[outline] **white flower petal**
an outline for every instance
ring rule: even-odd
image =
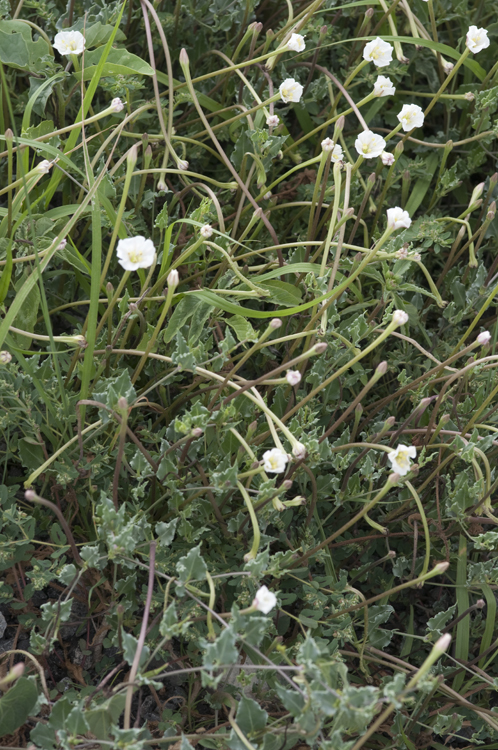
[[[283,81],[279,88],[279,90],[281,97],[284,102],[299,102],[301,98],[303,91],[303,86],[292,78],[288,78]]]
[[[152,241],[142,236],[133,237],[119,240],[116,251],[119,264],[127,271],[137,270],[139,268],[147,268],[151,266],[154,261],[156,251]]]
[[[359,134],[355,142],[355,147],[358,153],[365,159],[374,158],[380,156],[386,145],[386,141],[380,136],[368,130]]]
[[[61,55],[69,55],[73,54],[77,55],[82,54],[85,48],[85,38],[81,32],[77,31],[62,31],[57,34],[54,39],[53,46]]]
[[[373,62],[378,67],[386,67],[392,60],[393,46],[387,42],[383,41],[379,36],[376,39],[366,44],[363,53],[363,57],[365,60]]]

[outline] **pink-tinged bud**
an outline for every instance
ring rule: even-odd
[[[369,7],[365,13],[365,17],[369,19],[370,19],[373,17],[374,13],[374,9]]]
[[[379,375],[383,375],[387,372],[388,366],[387,362],[383,361],[377,366],[376,370],[376,374]]]
[[[182,66],[187,65],[189,64],[189,60],[188,55],[185,49],[186,48],[182,48],[179,57],[179,61]]]
[[[381,154],[381,160],[384,166],[390,166],[394,164],[395,158],[394,154],[389,152],[383,151]]]
[[[57,248],[57,250],[64,250],[67,244],[67,239],[65,238],[63,239],[62,239]]]
[[[122,396],[122,397],[119,398],[117,404],[118,408],[122,410],[127,410],[128,406],[128,403],[126,398]]]
[[[23,674],[25,669],[25,665],[24,662],[19,662],[13,666],[11,672],[10,670],[9,677],[13,680],[18,679]]]
[[[490,204],[486,217],[486,220],[490,221],[494,219],[496,211],[496,201],[492,201]]]
[[[394,550],[390,550],[387,555],[390,559],[395,559],[397,556],[396,552]]]
[[[292,386],[298,385],[300,383],[301,379],[301,375],[300,371],[296,370],[289,370],[286,374],[286,379],[288,383]]]
[[[191,436],[195,438],[198,438],[203,435],[203,429],[199,427],[195,427],[197,428],[193,428],[191,432]]]
[[[282,487],[287,491],[292,487],[293,483],[293,481],[289,479],[287,479],[282,482]]]
[[[488,345],[491,339],[491,334],[489,331],[485,331],[480,333],[477,337],[476,341],[481,345]]]
[[[280,328],[282,325],[282,320],[278,318],[275,318],[271,320],[269,325],[270,325],[271,328],[276,329]]]
[[[157,182],[157,191],[160,192],[167,192],[167,187],[166,183],[162,180],[159,180],[158,184]]]
[[[113,99],[111,103],[111,107],[115,113],[119,113],[120,112],[124,109],[124,105],[121,99],[117,97]]]
[[[471,102],[475,100],[475,95],[471,92],[466,92],[464,96],[467,101]]]
[[[448,633],[442,636],[438,639],[434,645],[433,649],[433,653],[438,652],[441,654],[445,653],[449,647],[452,639],[451,635]]]
[[[396,485],[399,481],[401,477],[400,476],[398,473],[391,473],[388,478],[388,482],[393,485]]]
[[[385,420],[385,425],[388,429],[389,428],[395,425],[396,419],[393,415]]]
[[[113,284],[109,281],[106,285],[106,291],[108,294],[112,294],[114,290],[114,288]]]
[[[292,454],[296,460],[300,460],[304,459],[307,453],[305,446],[301,443],[300,442],[296,442],[292,449]]]
[[[319,342],[313,346],[315,354],[321,354],[325,351],[327,347],[327,343],[325,342]]]
[[[269,115],[266,119],[266,125],[269,127],[277,127],[280,121],[279,117],[276,115]]]
[[[37,497],[36,493],[32,490],[26,490],[25,493],[25,499],[29,501],[34,501],[38,498]]]
[[[438,575],[440,575],[446,572],[449,566],[449,562],[440,562],[434,567],[432,572]]]
[[[475,605],[477,609],[483,609],[486,605],[486,604],[485,600],[481,599],[478,599]]]
[[[173,289],[174,289],[178,286],[179,282],[179,275],[178,270],[175,269],[171,270],[167,277],[168,288]]]
[[[4,364],[4,365],[8,364],[12,361],[12,357],[11,353],[5,350],[1,350],[3,351],[0,351],[0,364]]]
[[[367,182],[374,183],[376,179],[376,174],[374,173],[372,173],[368,176],[367,181]]]
[[[187,171],[189,168],[189,162],[185,160],[179,160],[178,163],[178,169],[182,170],[183,171]]]
[[[337,121],[335,125],[335,134],[338,134],[342,132],[344,128],[345,122],[345,116],[341,115]]]
[[[13,132],[11,128],[7,128],[7,129],[5,132],[5,140],[8,141],[12,141],[13,139]]]

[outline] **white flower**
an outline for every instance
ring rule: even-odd
[[[274,593],[270,591],[266,586],[261,586],[258,590],[253,601],[253,607],[256,607],[257,610],[266,614],[270,612],[277,603],[277,599]]]
[[[51,168],[52,167],[52,163],[51,162],[47,160],[43,160],[35,167],[36,171],[37,171],[42,174],[47,174]]]
[[[381,160],[384,165],[386,166],[390,166],[394,163],[395,159],[394,154],[389,152],[383,151],[380,156],[381,156]]]
[[[378,67],[386,67],[392,60],[393,46],[387,42],[383,41],[379,36],[376,39],[366,44],[363,53],[363,57],[365,60],[373,62]]]
[[[67,244],[67,239],[65,238],[63,238],[59,244],[57,248],[57,250],[64,250]]]
[[[325,138],[321,143],[322,150],[327,153],[328,152],[332,152],[331,160],[335,163],[343,159],[343,151],[342,147],[338,144],[334,144],[333,140],[329,138]]]
[[[268,115],[266,119],[266,125],[269,127],[277,127],[280,121],[278,116],[276,115]]]
[[[275,473],[280,473],[284,472],[288,461],[288,457],[286,453],[279,448],[275,448],[266,451],[263,455],[263,467],[266,472]]]
[[[404,131],[409,131],[417,127],[421,127],[424,122],[424,114],[422,109],[419,105],[411,104],[408,105],[404,104],[401,111],[397,116],[398,120],[402,125]]]
[[[118,113],[124,109],[124,105],[121,99],[119,98],[114,98],[111,103],[111,107],[113,108],[114,112]]]
[[[391,81],[390,78],[380,75],[379,75],[374,85],[374,89],[373,93],[379,97],[383,97],[391,95],[394,95],[396,90]]]
[[[116,251],[119,264],[127,271],[137,270],[139,268],[147,268],[151,266],[154,261],[155,255],[155,248],[152,241],[142,236],[138,236],[119,240]]]
[[[384,139],[379,135],[373,133],[372,131],[366,130],[359,134],[355,142],[355,147],[358,153],[359,154],[366,159],[378,157],[384,150],[386,143]]]
[[[478,28],[475,26],[470,26],[466,36],[466,45],[471,52],[475,54],[488,47],[490,43],[487,30],[483,28]]]
[[[401,444],[396,448],[398,449],[392,451],[387,455],[392,465],[394,471],[401,476],[405,476],[410,470],[411,459],[416,457],[416,446],[408,446]]]
[[[175,288],[178,286],[179,280],[179,275],[177,270],[173,268],[169,273],[167,277],[167,283],[169,288]]]
[[[292,78],[288,78],[283,81],[280,86],[279,89],[281,97],[284,102],[299,102],[301,98],[303,91],[303,86]]]
[[[205,224],[200,228],[200,232],[201,236],[205,239],[209,239],[212,235],[213,234],[213,230],[211,226],[209,224]]]
[[[389,228],[394,229],[402,228],[406,228],[410,227],[411,223],[411,219],[407,211],[399,207],[395,207],[393,208],[387,209],[387,224]]]
[[[485,331],[480,333],[477,337],[477,342],[481,345],[487,345],[491,339],[491,334],[489,331]]]
[[[293,446],[292,450],[292,454],[296,460],[300,460],[304,458],[305,458],[307,452],[305,447],[302,443],[298,442],[296,442]]]
[[[62,31],[56,35],[52,46],[62,55],[69,55],[73,54],[77,55],[82,54],[85,48],[85,38],[81,32],[77,31]]]
[[[268,200],[270,199],[272,195],[271,191],[269,191],[263,195],[263,199]]]
[[[293,51],[298,52],[302,52],[305,48],[305,44],[304,37],[299,34],[293,33],[287,43],[287,49]]]
[[[448,61],[443,61],[443,69],[447,76],[453,70],[454,66],[454,64]],[[429,0],[425,0],[427,1]]]
[[[294,386],[300,383],[301,379],[301,373],[297,370],[289,370],[286,374],[286,379],[289,384],[293,386]]]
[[[398,326],[403,325],[408,322],[409,317],[407,313],[401,310],[395,310],[392,317],[392,322],[396,324]]]
[[[8,364],[12,361],[12,357],[11,353],[5,350],[1,351],[0,352],[0,364]]]

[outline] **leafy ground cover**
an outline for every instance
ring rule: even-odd
[[[112,1],[0,0],[0,170],[0,504],[0,747],[258,750],[381,750],[462,747],[498,748],[496,593],[498,583],[496,494],[498,286],[496,187],[498,82],[496,6],[491,0],[382,0],[278,2],[267,0]]]

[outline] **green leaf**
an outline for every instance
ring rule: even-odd
[[[186,556],[181,557],[176,566],[177,572],[179,577],[179,581],[183,584],[194,579],[204,579],[207,567],[200,553],[200,545],[198,545],[190,550]]]
[[[247,341],[257,342],[259,337],[249,321],[240,315],[236,315],[226,320],[227,324],[234,330],[237,337],[240,342]]]
[[[138,646],[138,640],[130,633],[123,631],[122,634],[123,652],[123,656],[127,663],[131,666],[133,662]],[[146,661],[149,655],[150,651],[148,646],[144,645],[141,651],[139,663],[139,667]]]
[[[0,700],[0,736],[5,736],[13,733],[26,722],[38,699],[38,692],[34,683],[27,678],[21,677],[14,686],[7,691]]]
[[[237,723],[244,733],[249,739],[257,732],[261,731],[266,725],[268,717],[268,713],[258,705],[258,703],[252,699],[242,695],[237,711],[236,718]]]
[[[88,723],[91,732],[97,739],[108,740],[111,730],[112,725],[118,723],[121,714],[124,709],[126,698],[124,694],[113,696],[111,699],[101,704],[96,708],[86,712],[85,717]]]
[[[153,68],[146,62],[136,55],[129,52],[125,49],[111,49],[104,64],[101,77],[123,75],[143,75],[152,76],[154,72]],[[104,48],[99,48],[85,54],[85,66],[83,80],[90,80],[97,71],[97,67],[101,59],[104,52]],[[81,79],[81,73],[75,74],[78,79]]]
[[[200,303],[200,301],[189,295],[182,298],[177,304],[173,313],[172,314],[167,327],[163,334],[163,339],[165,343],[169,343],[180,329],[193,314],[195,310]]]
[[[219,665],[228,665],[237,663],[238,652],[235,646],[237,635],[230,627],[226,627],[213,644],[205,640],[201,640],[201,644],[205,649],[203,664],[204,668],[210,670],[215,668]]]
[[[173,540],[175,534],[176,528],[178,521],[178,517],[168,523],[160,522],[156,524],[155,530],[160,545],[167,547],[170,545]]]
[[[44,463],[45,459],[41,445],[34,445],[25,438],[21,438],[18,444],[21,461],[24,467],[31,471],[36,469]]]

